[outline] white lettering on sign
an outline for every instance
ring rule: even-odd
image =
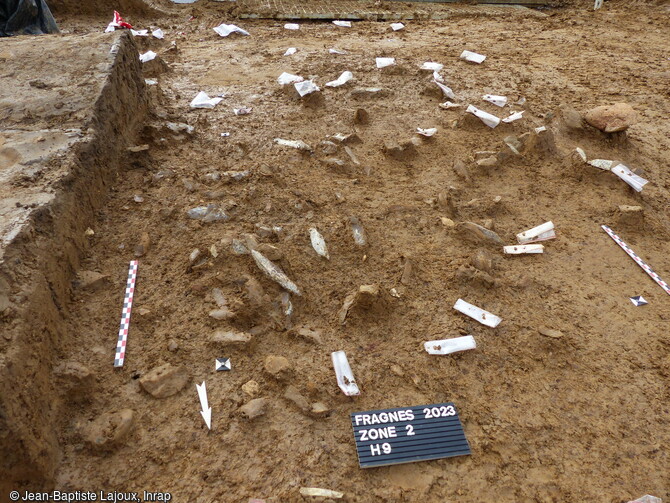
[[[371,455],[373,456],[380,455],[383,450],[384,455],[385,454],[389,454],[392,452],[392,448],[390,444],[388,443],[384,443],[380,445],[378,444],[370,445]]]
[[[396,438],[397,436],[395,426],[391,426],[389,427],[368,429],[366,430],[360,430],[361,436],[360,441],[376,440],[381,439]]]
[[[356,426],[363,425],[370,425],[390,423],[405,421],[411,421],[415,419],[414,412],[409,409],[407,410],[389,412],[383,412],[379,414],[358,414],[354,416]]]
[[[455,407],[451,406],[445,406],[428,408],[424,408],[423,411],[426,419],[443,417],[447,417],[456,415]]]

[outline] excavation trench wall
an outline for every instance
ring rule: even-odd
[[[67,404],[53,372],[54,367],[67,359],[68,347],[75,343],[67,327],[68,308],[74,274],[87,247],[86,230],[95,219],[96,210],[100,208],[146,112],[146,100],[137,47],[128,33],[115,32],[107,35],[20,37],[6,41],[0,51],[5,67],[14,71],[0,75],[0,334],[0,493],[26,485],[33,490],[50,487],[59,459],[59,442],[56,427]],[[111,351],[115,337],[111,334]]]

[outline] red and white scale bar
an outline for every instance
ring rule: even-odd
[[[114,363],[114,367],[122,367],[124,363],[129,326],[138,267],[138,260],[132,260],[130,262],[126,289],[124,299],[120,326],[117,343]]]
[[[664,291],[670,295],[670,286],[664,281],[652,270],[650,266],[643,261],[620,237],[612,231],[612,229],[605,225],[601,225],[602,229],[638,264]]]

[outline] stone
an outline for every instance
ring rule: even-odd
[[[141,236],[139,244],[135,246],[134,253],[135,257],[141,257],[147,254],[151,246],[151,239],[148,233],[144,232]]]
[[[396,364],[392,364],[390,367],[390,370],[395,374],[400,377],[404,377],[404,372],[400,366]]]
[[[209,311],[209,316],[217,320],[231,319],[235,317],[235,313],[231,312],[226,306],[222,308]]]
[[[503,245],[502,239],[493,231],[472,222],[464,222],[457,224],[456,228],[464,238],[477,243],[488,244]]]
[[[73,361],[67,361],[57,366],[54,370],[54,374],[58,382],[58,389],[66,393],[68,397],[77,399],[86,397],[92,392],[95,382],[95,377],[91,370],[79,362]]]
[[[496,156],[491,156],[489,157],[483,158],[476,161],[476,164],[481,167],[494,167],[498,165],[498,160]]]
[[[359,124],[365,125],[369,123],[369,115],[367,111],[363,108],[359,108],[355,111],[354,116],[354,123]]]
[[[338,133],[329,137],[336,142],[346,145],[357,144],[363,143],[359,136],[355,133],[344,134],[342,133]]]
[[[102,287],[106,285],[109,281],[109,275],[103,274],[97,272],[91,271],[80,271],[77,276],[76,284],[82,289],[88,291],[93,292],[97,291]]]
[[[171,352],[175,352],[179,349],[179,345],[177,341],[173,339],[172,339],[170,340],[169,340],[167,348],[169,349],[167,350]]]
[[[569,129],[582,129],[583,127],[582,118],[578,111],[574,109],[571,105],[567,104],[559,104],[558,111],[557,115],[561,118],[564,125]]]
[[[297,388],[293,386],[288,386],[285,391],[284,398],[294,403],[301,411],[306,412],[310,410],[310,405],[308,401],[302,396]]]
[[[518,137],[514,135],[511,135],[504,138],[503,141],[510,150],[514,155],[519,155],[522,148],[522,144]],[[499,162],[502,159],[498,158]]]
[[[637,122],[639,116],[632,107],[626,103],[616,103],[611,105],[598,106],[588,111],[584,114],[584,118],[588,124],[604,132],[609,133],[624,131]]]
[[[413,159],[418,154],[415,143],[410,140],[399,143],[390,141],[385,142],[382,148],[383,153],[394,159],[402,161],[408,161]]]
[[[331,141],[330,141],[324,140],[326,141],[321,141],[319,144],[319,148],[322,153],[328,155],[332,155],[336,153],[338,149],[337,145]]]
[[[446,217],[440,217],[441,224],[445,227],[450,228],[454,228],[456,225],[454,221]]]
[[[359,306],[365,309],[369,308],[379,296],[379,289],[378,285],[363,285],[349,294],[348,294],[338,314],[339,320],[342,325],[346,324],[346,319],[351,309]]]
[[[264,243],[257,246],[257,250],[267,258],[274,261],[276,260],[280,260],[283,258],[283,254],[279,248],[273,245]]]
[[[561,331],[548,328],[544,326],[543,326],[538,329],[539,333],[544,336],[559,339],[557,338],[562,338],[564,334]]]
[[[84,428],[84,441],[95,449],[104,450],[109,449],[118,445],[126,438],[131,431],[134,419],[134,411],[130,409],[123,409],[116,412],[104,413]]]
[[[259,394],[260,392],[260,387],[259,383],[253,380],[250,380],[244,384],[241,388],[243,392],[251,397],[253,397]]]
[[[131,146],[127,147],[126,151],[133,153],[138,153],[140,152],[149,150],[149,145],[147,144],[141,144],[143,145]]]
[[[618,207],[620,212],[625,213],[632,213],[636,214],[641,213],[643,212],[643,208],[642,206],[620,205]]]
[[[258,250],[259,244],[257,238],[254,234],[247,233],[242,235],[243,238],[247,249],[250,250]]]
[[[321,330],[313,330],[303,327],[298,327],[294,329],[295,334],[309,341],[317,344],[321,344],[323,343]]]
[[[285,376],[290,371],[291,367],[290,363],[287,358],[282,356],[270,355],[265,360],[264,368],[266,372],[276,378],[280,378]]]
[[[239,409],[240,413],[249,420],[251,420],[264,414],[266,410],[267,406],[267,398],[257,398],[251,400]]]
[[[353,150],[349,146],[345,146],[344,149],[350,160],[355,166],[360,166],[360,162],[357,157]]]
[[[201,251],[197,248],[193,250],[192,251],[189,256],[189,262],[191,265],[197,262],[201,256]]]
[[[315,416],[320,417],[326,416],[330,413],[330,409],[324,404],[320,402],[316,402],[311,405],[311,414]]]
[[[474,267],[481,271],[489,273],[493,270],[493,257],[487,250],[479,249],[475,253],[471,258],[471,262]]]
[[[486,288],[492,288],[497,286],[499,282],[488,273],[469,266],[461,266],[455,271],[454,278],[464,283],[478,284]]]
[[[237,332],[226,330],[219,329],[215,331],[210,340],[215,343],[244,346],[248,344],[252,339],[252,335],[248,333],[244,332]]]
[[[468,181],[470,177],[466,164],[461,160],[458,159],[454,161],[453,168],[454,172],[460,177]]]
[[[346,163],[342,160],[338,158],[330,157],[329,158],[323,159],[320,162],[324,165],[331,168],[342,168],[346,166]]]
[[[171,364],[167,363],[153,369],[148,373],[139,379],[139,383],[144,390],[156,398],[163,398],[171,396],[182,390],[188,383],[190,378],[185,368],[181,367],[173,367]]]
[[[448,214],[453,216],[457,210],[453,195],[453,193],[451,194],[447,191],[440,191],[437,196],[437,203],[439,208],[447,212]]]

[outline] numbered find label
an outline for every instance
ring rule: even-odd
[[[364,468],[429,460],[471,454],[470,448],[464,433],[455,405],[451,403],[438,404],[352,413],[351,418],[360,466]]]

